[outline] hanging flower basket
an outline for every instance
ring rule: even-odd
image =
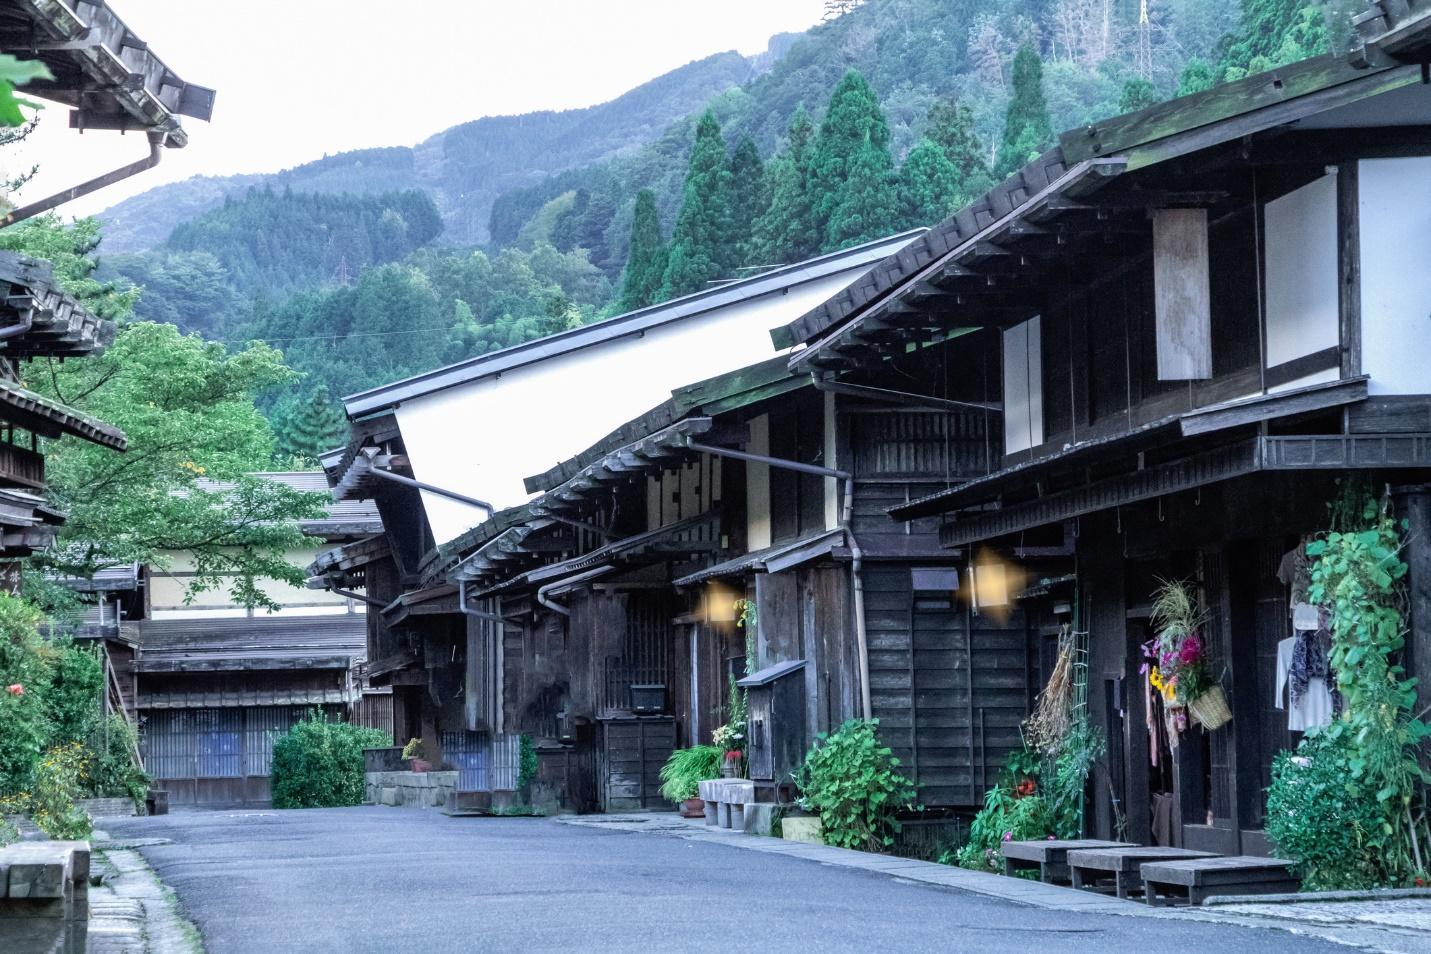
[[[1209,731],[1216,730],[1231,720],[1232,716],[1221,686],[1214,685],[1205,692],[1189,703],[1187,709],[1202,726]]]

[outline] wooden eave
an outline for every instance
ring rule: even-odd
[[[71,107],[70,127],[81,129],[139,130],[163,134],[166,146],[183,147],[188,137],[181,124],[181,116],[209,120],[215,95],[213,90],[184,82],[101,0],[72,5],[58,0],[13,0],[0,15],[0,50],[24,59],[38,59],[48,67],[54,79],[31,81],[24,91]]]
[[[53,438],[68,434],[121,452],[127,449],[127,437],[119,428],[84,414],[9,381],[0,379],[0,419],[42,436]]]
[[[0,343],[0,355],[13,358],[56,357],[61,358],[99,354],[112,342],[115,334],[114,324],[91,313],[75,298],[60,287],[50,263],[16,252],[0,251],[0,328],[25,329]]]

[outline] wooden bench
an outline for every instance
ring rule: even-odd
[[[1098,840],[1062,840],[1051,839],[1034,841],[1011,841],[1002,843],[1001,849],[1004,865],[1004,875],[1014,875],[1018,870],[1035,869],[1039,870],[1039,879],[1044,882],[1067,881],[1070,877],[1067,861],[1068,852],[1072,850],[1101,848],[1136,847],[1128,843]]]
[[[1151,905],[1176,903],[1185,898],[1188,905],[1200,905],[1208,897],[1218,895],[1293,893],[1299,889],[1299,881],[1290,873],[1293,862],[1283,859],[1249,856],[1233,856],[1189,860],[1148,862],[1141,865],[1141,876],[1145,885],[1144,898]]]
[[[1184,860],[1217,857],[1212,853],[1170,847],[1149,846],[1141,847],[1086,848],[1068,851],[1067,858],[1073,888],[1107,892],[1105,883],[1111,881],[1111,889],[1118,899],[1127,899],[1131,893],[1142,891],[1143,884],[1140,867],[1145,862]]]
[[[699,795],[705,802],[706,824],[744,831],[745,806],[755,802],[754,782],[746,779],[725,778],[699,782]]]

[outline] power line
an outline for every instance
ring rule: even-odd
[[[433,331],[446,331],[451,330],[450,326],[429,326],[421,328],[397,331],[371,332],[361,332],[341,334],[275,337],[251,336],[241,338],[213,339],[223,343],[245,343],[251,341],[262,341],[266,343],[312,340],[337,340],[358,337],[370,337],[421,334]]]

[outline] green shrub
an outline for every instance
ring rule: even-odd
[[[0,593],[0,797],[27,792],[33,783],[35,769],[47,744],[51,729],[45,698],[50,681],[55,652],[39,636],[40,614],[34,606],[13,595]]]
[[[134,753],[137,742],[137,731],[122,715],[115,713],[105,718],[90,735],[89,750],[90,759],[87,771],[88,793],[95,797],[129,797],[138,805],[145,801],[152,779],[135,762]]]
[[[1274,758],[1267,804],[1266,831],[1280,857],[1293,859],[1306,890],[1360,890],[1395,882],[1395,878],[1386,870],[1382,852],[1368,849],[1384,834],[1385,810],[1354,778],[1351,764],[1358,750],[1347,734],[1322,732],[1304,739],[1296,751],[1282,751]]]
[[[327,721],[319,711],[313,710],[274,744],[271,771],[272,804],[276,808],[337,807],[361,804],[364,792],[364,748],[388,747],[391,739],[379,730],[338,722]]]
[[[955,856],[958,866],[983,871],[1001,870],[999,847],[1003,841],[1033,840],[1048,837],[1053,828],[1054,819],[1044,798],[1035,794],[1020,796],[1016,790],[1000,783],[987,793],[984,806],[971,824],[969,839]]]
[[[22,811],[49,837],[61,840],[75,840],[87,838],[92,830],[91,818],[75,803],[85,795],[86,764],[91,754],[81,742],[68,742],[46,750],[35,770],[33,788],[18,799]]]
[[[1059,745],[1057,753],[1040,776],[1039,789],[1049,806],[1052,830],[1059,838],[1076,839],[1083,837],[1084,797],[1086,785],[1093,766],[1106,750],[1103,739],[1098,730],[1089,724],[1085,715],[1075,719]]]
[[[798,783],[803,804],[821,815],[824,839],[828,845],[882,852],[892,845],[901,827],[896,815],[899,810],[914,808],[915,787],[898,769],[900,762],[876,735],[878,720],[849,720],[834,734],[821,733],[799,771]]]
[[[539,763],[533,740],[529,735],[523,734],[519,740],[519,759],[518,788],[524,788],[530,785],[537,777],[539,770]]]
[[[661,795],[669,801],[677,804],[698,795],[698,782],[719,777],[723,751],[716,746],[698,745],[690,748],[674,750],[659,772],[662,782]]]
[[[62,643],[54,645],[49,685],[44,694],[44,700],[51,724],[50,737],[52,743],[77,741],[86,743],[100,724],[104,684],[104,670],[97,648]]]

